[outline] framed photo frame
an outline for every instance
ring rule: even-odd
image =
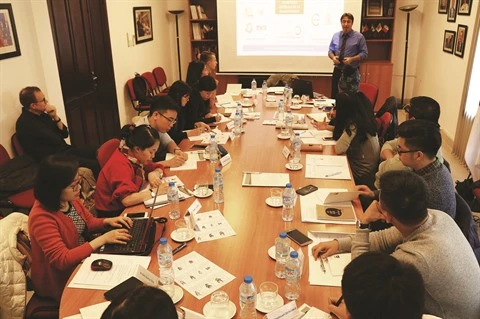
[[[451,30],[445,30],[444,36],[443,47],[443,51],[448,53],[453,54],[455,45],[455,42],[456,32]]]
[[[454,53],[455,55],[460,57],[463,58],[465,50],[466,39],[467,37],[468,26],[459,24],[457,28],[457,37],[455,42],[455,46]]]
[[[367,0],[366,13],[365,15],[370,17],[379,16],[383,16],[383,0]]]
[[[133,10],[135,34],[135,43],[138,44],[153,40],[152,18],[151,7],[134,7]]]
[[[11,4],[0,4],[0,60],[22,55],[21,54],[17,33]]]
[[[472,0],[459,0],[458,7],[458,15],[467,15],[469,16],[471,14]]]
[[[449,0],[447,15],[447,21],[450,22],[456,22],[458,0]]]
[[[449,6],[449,0],[438,0],[438,13],[443,14],[447,14],[448,4]]]

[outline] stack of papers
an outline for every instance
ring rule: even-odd
[[[244,172],[243,175],[242,186],[257,186],[280,187],[285,187],[286,184],[290,182],[288,173],[274,173],[252,172]]]
[[[351,178],[347,157],[346,156],[330,155],[322,155],[306,154],[306,163],[305,178],[311,178],[334,179],[350,180]]]
[[[301,212],[301,216],[302,222],[326,223],[343,224],[355,224],[356,219],[353,207],[350,201],[358,197],[359,192],[349,192],[345,189],[319,188],[318,190],[304,196],[300,196]],[[328,208],[333,208],[338,210],[342,210],[342,214],[336,218],[327,214],[327,218],[318,212],[324,210],[325,210]]]
[[[333,132],[328,130],[309,130],[305,131],[300,131],[300,137],[302,141],[303,144],[312,145],[335,145],[336,141],[332,139],[333,137]]]
[[[328,114],[323,112],[321,113],[308,113],[307,116],[308,117],[311,119],[316,121],[317,122],[323,122],[324,120],[328,120],[327,115]]]

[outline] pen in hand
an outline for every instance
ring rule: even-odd
[[[322,256],[320,256],[320,265],[323,272],[324,273],[326,273],[326,271],[324,263]]]
[[[335,307],[339,307],[343,300],[343,295],[341,295],[341,297],[334,303],[333,304]],[[337,318],[334,313],[330,312],[330,315],[334,317],[331,318]]]

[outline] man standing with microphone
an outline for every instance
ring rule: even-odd
[[[368,51],[365,38],[361,33],[353,30],[352,27],[354,20],[352,13],[344,13],[340,18],[342,30],[334,34],[330,43],[328,55],[334,64],[334,70],[332,76],[332,87],[331,98],[337,98],[339,82],[341,81],[342,90],[350,92],[359,92],[360,76],[359,70],[360,62],[368,57]]]

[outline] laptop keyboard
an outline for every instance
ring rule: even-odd
[[[117,252],[126,252],[139,251],[143,243],[143,236],[148,223],[148,218],[144,218],[140,219],[133,219],[133,224],[129,232],[132,236],[132,239],[125,245],[121,244],[117,244],[111,245],[112,249]]]

